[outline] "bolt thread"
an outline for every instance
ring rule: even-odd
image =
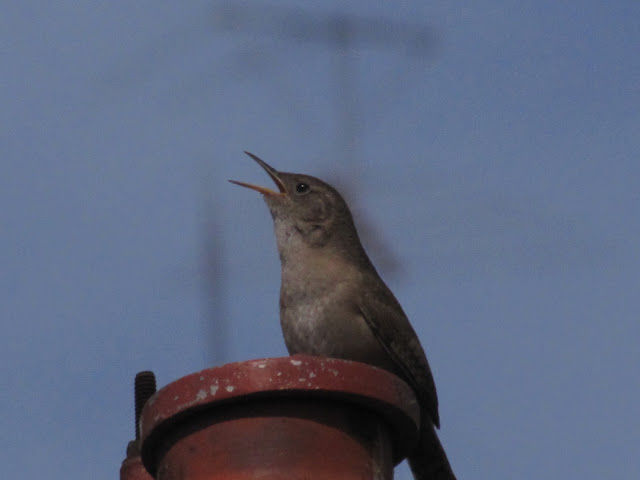
[[[151,371],[142,371],[137,373],[135,377],[134,387],[135,405],[135,430],[136,440],[139,440],[139,423],[142,410],[148,400],[156,391],[156,379],[154,373]]]

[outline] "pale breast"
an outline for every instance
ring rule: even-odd
[[[350,264],[329,258],[317,258],[312,262],[307,261],[296,264],[287,261],[287,267],[283,269],[283,280],[281,290],[281,324],[287,348],[291,354],[302,353],[348,359],[365,362],[387,368],[390,363],[386,352],[372,332],[362,316],[357,305],[357,289],[362,287],[359,273]]]

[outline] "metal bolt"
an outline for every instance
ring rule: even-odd
[[[135,430],[136,440],[139,440],[140,433],[139,428],[139,424],[141,412],[148,399],[156,392],[156,379],[154,373],[151,371],[142,371],[136,374],[135,379],[134,396],[135,394]]]

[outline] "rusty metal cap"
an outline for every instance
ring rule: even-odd
[[[216,409],[239,403],[271,401],[275,399],[288,399],[321,401],[325,400],[345,402],[370,411],[380,416],[389,427],[394,448],[394,461],[398,462],[405,457],[417,440],[419,431],[419,408],[414,393],[406,383],[391,373],[362,363],[336,359],[303,355],[296,355],[289,357],[260,359],[227,364],[188,375],[162,388],[151,397],[142,411],[140,426],[142,445],[142,460],[148,470],[153,473],[163,449],[163,439],[169,431],[185,419]]]

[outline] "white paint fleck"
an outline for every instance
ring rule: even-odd
[[[298,381],[300,382],[304,382],[307,380],[304,378],[299,378]]]
[[[233,392],[235,390],[235,386],[230,385],[230,386],[225,387],[226,391],[229,392]]]
[[[206,398],[207,397],[207,393],[205,390],[201,390],[196,394],[196,398],[201,400]]]
[[[309,374],[309,378],[313,378],[317,376],[316,375],[314,372],[310,372]]]
[[[333,369],[329,369],[329,370],[334,376],[338,376],[339,372],[337,370]]]
[[[303,363],[302,362],[301,360],[292,360],[294,359],[290,360],[291,364],[295,366],[299,366]]]
[[[217,386],[219,385],[211,385],[210,388],[210,394],[213,396],[215,396],[219,387]]]
[[[266,363],[261,363],[263,364],[259,364],[258,367],[259,368],[263,369],[266,368]]]

